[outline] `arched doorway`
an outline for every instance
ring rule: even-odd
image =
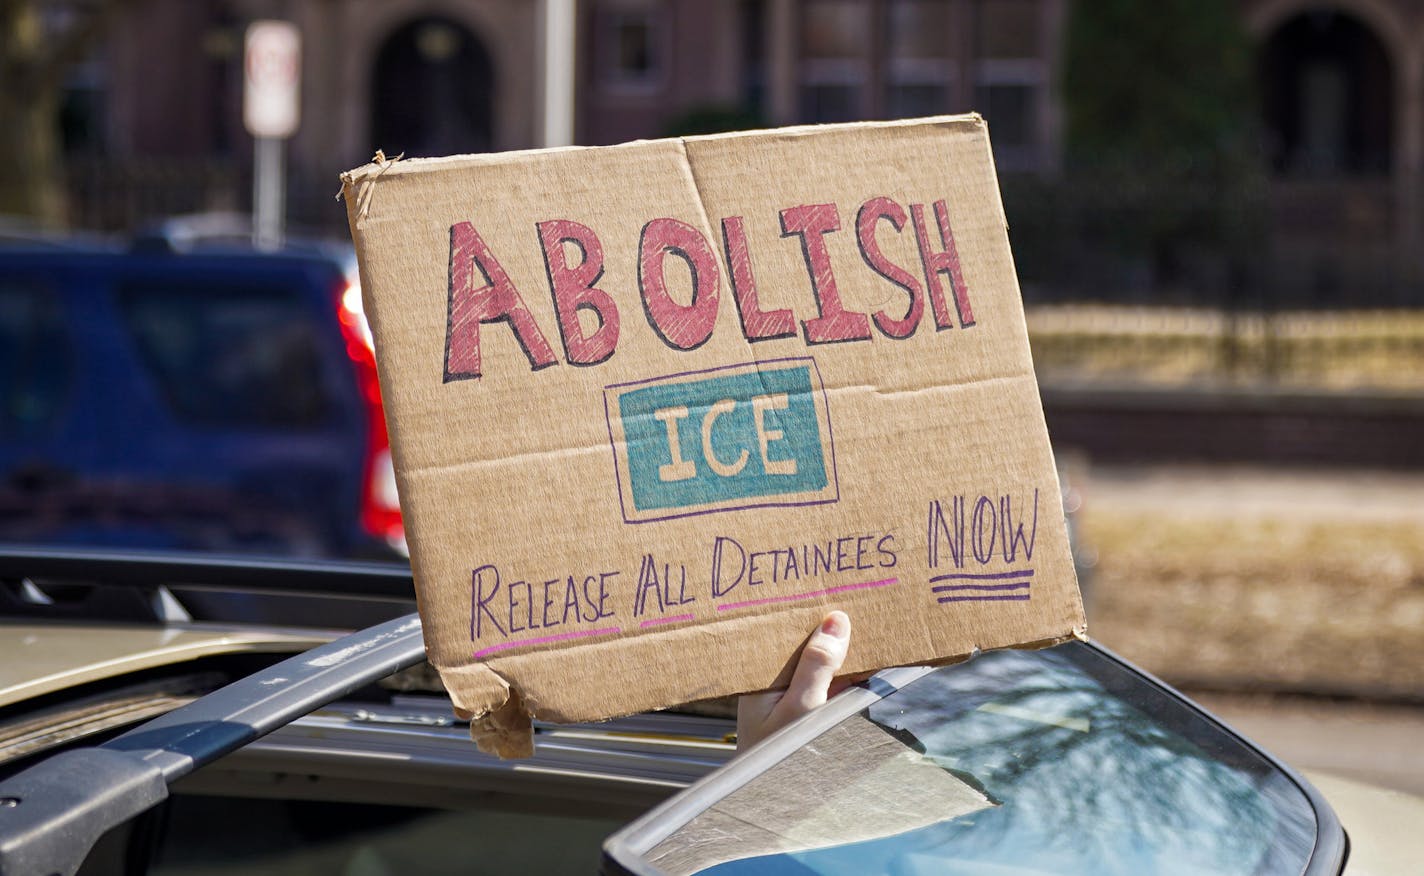
[[[1350,14],[1329,9],[1301,13],[1283,22],[1266,41],[1259,61],[1264,117],[1272,166],[1279,173],[1292,176],[1325,177],[1347,175],[1381,175],[1389,173],[1392,151],[1394,86],[1390,61],[1382,43],[1366,25]]]
[[[425,18],[410,22],[394,31],[378,51],[373,71],[371,133],[375,146],[389,155],[404,153],[408,158],[489,151],[493,145],[493,64],[482,42],[464,26],[445,18]]]

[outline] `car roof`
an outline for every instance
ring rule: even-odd
[[[354,275],[355,265],[354,250],[349,240],[299,232],[287,235],[278,247],[261,249],[254,243],[252,217],[246,214],[217,212],[169,217],[140,229],[130,238],[86,232],[60,233],[0,217],[0,254],[32,253],[66,255],[104,255],[115,256],[158,255],[231,256],[265,259],[318,259],[337,262]]]
[[[291,655],[325,643],[340,635],[346,619],[365,625],[410,611],[413,586],[408,568],[397,564],[334,562],[317,563],[259,558],[0,545],[0,640],[8,644],[0,666],[0,708],[93,682],[205,658],[249,654]]]
[[[420,619],[411,614],[355,633],[272,665],[93,748],[78,748],[58,753],[0,783],[0,798],[16,802],[0,811],[0,873],[75,873],[95,841],[106,831],[165,799],[170,783],[337,698],[424,659]]]
[[[94,264],[118,263],[151,266],[172,265],[189,265],[217,262],[225,264],[266,265],[270,266],[319,264],[333,267],[344,273],[354,273],[354,263],[349,254],[339,245],[316,244],[266,251],[235,243],[207,243],[181,247],[150,241],[136,241],[131,248],[104,243],[78,242],[55,244],[25,242],[20,244],[0,242],[0,261],[14,264],[67,265],[76,262]]]
[[[20,623],[0,621],[0,638],[8,643],[4,660],[0,662],[0,707],[96,681],[211,656],[244,653],[297,652],[333,639],[333,633],[219,625],[159,626],[54,623]]]

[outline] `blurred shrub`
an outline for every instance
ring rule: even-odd
[[[1018,181],[1005,195],[1017,209],[1010,214],[1030,250],[1042,250],[1046,270],[1071,277],[1078,290],[1097,286],[1107,299],[1193,296],[1205,288],[1226,299],[1243,294],[1245,264],[1262,239],[1265,213],[1264,165],[1257,148],[1251,45],[1237,4],[1228,0],[1095,0],[1071,5],[1062,75],[1066,116],[1065,174],[1060,181]]]

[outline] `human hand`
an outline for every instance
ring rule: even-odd
[[[837,610],[829,613],[803,647],[790,683],[786,690],[740,696],[738,704],[737,729],[738,751],[744,751],[774,732],[815,708],[848,685],[848,681],[835,683],[834,677],[844,662],[848,649],[851,623],[845,613]]]

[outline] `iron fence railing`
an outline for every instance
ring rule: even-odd
[[[66,189],[69,227],[80,230],[125,233],[174,216],[210,212],[248,212],[251,208],[251,171],[232,160],[167,159],[154,157],[113,159],[96,157],[70,161],[66,169]],[[333,197],[339,187],[335,171],[327,179],[295,174],[287,178],[286,213],[289,224],[332,236],[346,235],[344,208]]]
[[[1140,180],[1099,174],[1095,180],[1004,177],[1003,193],[1037,367],[1044,380],[1084,380],[1173,385],[1258,383],[1292,388],[1424,390],[1424,279],[1392,241],[1394,195],[1386,180],[1283,182],[1236,191],[1211,186],[1150,188]],[[237,161],[94,157],[70,161],[67,173],[71,227],[78,229],[127,233],[172,215],[250,208],[250,178]],[[290,224],[338,239],[347,233],[334,177],[294,174],[288,179],[288,215]]]

